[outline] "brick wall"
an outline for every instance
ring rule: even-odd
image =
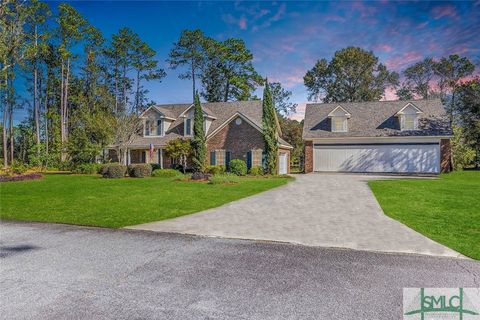
[[[231,160],[236,159],[247,161],[247,152],[253,149],[264,149],[264,143],[262,133],[242,119],[242,124],[237,125],[234,120],[232,121],[207,141],[207,161],[210,165],[210,152],[216,150],[225,150],[231,152]]]
[[[452,170],[451,155],[451,148],[450,139],[441,139],[440,146],[440,154],[441,158],[440,165],[441,172],[449,172]]]
[[[305,141],[305,150],[304,169],[305,173],[308,173],[313,172],[313,142],[311,141]]]

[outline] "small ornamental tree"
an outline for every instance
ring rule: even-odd
[[[185,140],[180,138],[169,141],[166,145],[165,150],[166,156],[173,158],[179,161],[179,163],[182,167],[184,174],[186,169],[187,159],[191,152],[191,145],[189,140]]]
[[[193,172],[205,172],[206,150],[206,141],[204,127],[204,118],[198,94],[198,91],[195,96],[194,105],[195,106],[194,113],[194,124],[193,126],[194,136],[191,142],[192,152]]]
[[[276,174],[277,170],[278,150],[277,138],[278,134],[277,130],[276,113],[273,101],[271,92],[269,86],[268,81],[266,81],[263,98],[262,109],[263,109],[262,116],[263,136],[265,144],[265,151],[266,157],[265,166],[265,170],[267,174]]]

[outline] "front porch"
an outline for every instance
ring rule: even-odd
[[[108,149],[107,152],[106,160],[113,162],[120,162],[124,165],[135,164],[147,163],[152,164],[156,164],[160,165],[160,168],[170,168],[172,164],[172,158],[166,157],[163,148],[154,149],[152,153],[148,148],[128,148],[125,157],[119,161],[119,158],[115,149]]]

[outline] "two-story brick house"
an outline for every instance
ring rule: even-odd
[[[239,159],[246,161],[248,167],[261,166],[262,162],[264,143],[262,132],[262,101],[240,101],[234,102],[202,103],[202,109],[204,113],[204,125],[207,142],[207,165],[227,165],[230,160]],[[175,160],[166,156],[164,148],[169,141],[178,138],[189,139],[193,137],[193,126],[194,108],[193,104],[168,104],[152,106],[139,115],[143,122],[143,132],[135,137],[128,148],[125,164],[136,163],[158,163],[163,168],[170,168]],[[290,169],[290,151],[293,147],[279,137],[278,141],[279,151],[278,170],[280,174],[289,173]],[[116,160],[114,149],[110,149],[109,154],[112,160]]]

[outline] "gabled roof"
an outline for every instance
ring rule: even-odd
[[[340,113],[348,118],[352,117],[350,116],[352,115],[341,106],[339,105],[328,114],[328,117],[332,117],[340,115],[338,114]]]
[[[306,106],[303,134],[304,139],[344,137],[370,137],[393,136],[450,136],[452,133],[446,113],[440,99],[434,99],[430,100],[392,101],[379,101],[352,103],[332,103],[324,104],[320,103],[310,104]],[[410,104],[423,113],[419,113],[419,130],[411,131],[401,131],[396,114]],[[331,125],[328,116],[339,105],[351,114],[348,125],[348,132],[331,132],[330,127]]]
[[[209,117],[213,119],[208,132],[206,132],[207,137],[213,132],[230,121],[236,115],[241,114],[251,125],[260,130],[262,127],[262,100],[253,100],[251,101],[217,102],[207,103],[202,103],[202,109]],[[148,137],[147,138],[139,137],[134,142],[145,143],[142,139],[151,139],[149,141],[154,141],[152,139],[157,139],[158,144],[163,144],[164,141],[167,141],[167,136],[172,135],[178,137],[183,135],[184,117],[181,116],[194,105],[190,103],[188,104],[176,104],[156,105],[152,107],[159,112],[169,118],[175,119],[163,137],[154,138]],[[279,139],[280,144],[287,147],[291,147],[288,143],[283,140]]]
[[[401,115],[405,113],[405,110],[410,109],[408,108],[415,110],[416,115],[417,114],[421,114],[424,112],[415,105],[414,104],[409,102],[400,110],[395,114],[397,115]]]

